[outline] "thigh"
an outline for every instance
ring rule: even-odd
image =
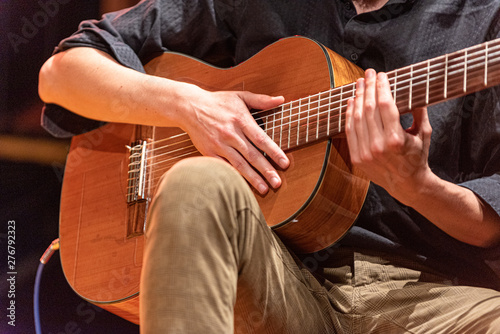
[[[166,331],[185,333],[230,333],[234,331],[238,333],[334,333],[333,319],[326,294],[320,283],[301,265],[268,227],[253,194],[242,177],[226,163],[211,158],[198,158],[184,161],[171,169],[162,182],[150,212],[141,289],[141,319],[143,333]]]

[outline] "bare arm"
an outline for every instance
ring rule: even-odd
[[[377,74],[372,70],[367,70],[365,79],[358,80],[355,100],[349,101],[347,112],[346,134],[353,163],[361,167],[371,180],[386,189],[390,194],[401,202],[412,207],[452,237],[475,246],[486,247],[497,245],[500,241],[500,218],[492,208],[468,189],[440,179],[430,169],[427,161],[430,142],[431,129],[425,108],[413,110],[414,125],[406,131],[400,126],[399,113],[392,98],[386,74],[381,73]]]
[[[82,116],[103,121],[166,126],[180,126],[178,109],[158,109],[162,106],[175,104],[177,108],[182,108],[179,97],[183,89],[189,89],[188,85],[173,82],[169,80],[143,74],[120,65],[112,57],[105,53],[91,48],[73,48],[53,56],[44,64],[40,72],[39,89],[39,95],[45,103],[56,103]]]
[[[85,117],[110,122],[179,127],[186,131],[199,151],[205,155],[217,157],[228,161],[261,193],[268,192],[268,186],[264,179],[273,187],[280,187],[281,181],[276,171],[258,149],[264,152],[282,168],[286,168],[289,163],[288,158],[254,121],[249,112],[249,108],[262,109],[272,108],[284,102],[282,97],[272,97],[244,92],[209,92],[193,85],[141,73],[122,66],[106,53],[90,48],[75,48],[54,55],[44,64],[40,72],[39,93],[44,102],[57,104]]]

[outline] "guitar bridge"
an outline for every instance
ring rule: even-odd
[[[146,141],[140,141],[135,143],[134,142],[134,146],[128,147],[130,151],[128,176],[127,203],[133,203],[139,200],[145,200],[145,178],[146,174],[145,172],[147,161]]]
[[[144,229],[146,222],[146,214],[149,202],[146,194],[147,186],[146,187],[147,179],[147,141],[139,140],[128,146],[130,152],[128,170],[127,195],[128,214],[127,231],[127,238],[130,238],[144,234]]]

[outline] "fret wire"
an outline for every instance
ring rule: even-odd
[[[427,72],[426,89],[426,105],[430,104],[429,103],[429,89],[430,81],[429,83],[430,75],[430,60],[427,60]]]
[[[282,105],[281,108],[280,126],[279,137],[279,146],[281,149],[282,145],[282,141],[283,127],[284,105]]]
[[[488,76],[488,44],[486,44],[485,47],[485,60],[484,77],[484,86],[487,86]]]
[[[318,98],[317,107],[318,105],[317,119],[316,134],[316,138],[317,140],[319,136],[319,132],[320,116],[320,108],[321,92]]]
[[[467,90],[467,50],[465,50],[464,61],[464,72],[463,89],[464,94]]]
[[[331,112],[331,108],[329,107],[332,103],[332,90],[329,90],[329,96],[328,107],[327,124],[327,134],[329,137],[330,133],[330,128]]]
[[[297,132],[297,145],[296,143],[297,147],[299,145],[300,129],[300,122],[301,106],[301,99],[299,99],[299,104],[298,115]]]
[[[340,91],[340,99],[339,116],[339,126],[338,130],[340,134],[341,133],[341,129],[342,115],[343,97],[343,86],[341,86]]]
[[[291,129],[292,119],[292,112],[293,108],[291,103],[291,107],[289,113],[289,119],[288,136],[288,148],[290,148]]]
[[[271,126],[267,129],[269,130],[268,136],[269,136],[271,139],[272,137],[274,142],[273,134],[274,126],[271,115],[269,115],[268,114],[267,119],[268,126]],[[273,115],[274,117],[274,112]]]
[[[410,111],[412,108],[412,103],[413,85],[413,65],[411,65],[410,68],[410,76],[409,93],[409,102],[408,107]]]
[[[394,82],[395,80],[394,85],[394,101],[396,105],[397,88],[398,81],[397,83],[398,73],[397,75],[398,70],[395,70],[394,73]]]
[[[308,106],[307,111],[307,115],[306,132],[306,144],[309,140],[309,109],[311,106],[311,96],[309,95],[307,102],[307,106]]]
[[[272,134],[272,139],[275,143],[275,132],[276,122],[275,124],[276,120],[276,113],[273,113],[273,119],[272,123],[273,121],[272,125],[273,123]]]
[[[268,136],[269,136],[268,123],[269,115],[266,115],[265,118],[265,131]]]
[[[448,54],[446,54],[445,57],[445,67],[444,84],[444,99],[447,99],[447,88],[448,70]]]

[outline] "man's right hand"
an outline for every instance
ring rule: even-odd
[[[190,136],[195,146],[203,155],[215,157],[228,161],[261,195],[267,193],[269,189],[268,184],[277,189],[281,184],[281,180],[276,170],[262,153],[264,153],[283,169],[288,167],[290,161],[281,149],[259,126],[250,113],[249,109],[258,109],[262,110],[276,107],[284,102],[284,97],[274,97],[242,91],[231,91],[209,92],[197,87],[192,87],[194,93],[186,103],[188,116],[179,121],[180,125]]]

